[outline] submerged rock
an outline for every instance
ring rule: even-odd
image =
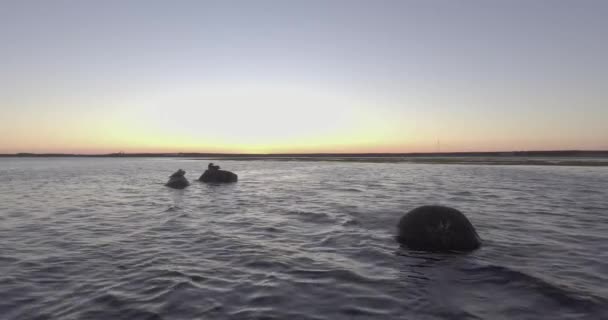
[[[190,185],[189,181],[185,178],[185,171],[181,169],[180,169],[171,175],[169,181],[164,185],[171,188],[179,189],[182,189]]]
[[[238,176],[234,173],[229,171],[216,169],[208,169],[200,176],[199,181],[209,183],[207,182],[216,183],[224,183],[237,182]]]
[[[435,205],[417,207],[402,217],[398,225],[398,233],[397,240],[404,245],[411,249],[417,250],[436,251],[469,251],[474,250],[480,247],[481,241],[475,229],[468,219],[459,211],[453,208]]]

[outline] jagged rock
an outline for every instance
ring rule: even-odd
[[[237,182],[238,176],[234,173],[229,171],[216,169],[208,169],[200,176],[199,181],[209,183],[209,182],[214,183],[224,183]]]
[[[474,250],[480,247],[481,241],[475,229],[468,219],[459,211],[453,208],[434,205],[417,207],[402,217],[398,225],[398,233],[397,240],[402,244],[411,249],[418,250],[447,252],[445,251],[469,251]]]
[[[185,171],[181,169],[180,169],[171,175],[169,180],[165,185],[165,186],[176,189],[182,189],[190,185],[189,181],[185,178]]]

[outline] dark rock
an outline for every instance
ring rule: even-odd
[[[238,178],[236,174],[229,171],[216,169],[208,169],[200,176],[199,181],[205,182],[218,183],[224,183],[237,182]]]
[[[171,175],[169,181],[164,185],[171,188],[179,189],[182,189],[190,185],[189,181],[184,176],[186,172],[184,170],[180,169]]]
[[[404,245],[411,249],[418,250],[447,252],[445,251],[469,251],[474,250],[480,247],[481,241],[473,226],[463,213],[453,208],[433,205],[431,206],[422,206],[412,210],[402,217],[399,223],[397,240]]]

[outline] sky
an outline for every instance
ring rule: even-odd
[[[562,0],[447,1],[325,0],[169,1],[1,0],[0,11],[0,153],[36,152],[89,153],[130,152],[219,152],[242,153],[500,151],[525,150],[608,150],[608,1]]]

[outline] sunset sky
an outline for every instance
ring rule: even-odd
[[[94,153],[123,152],[435,152],[439,139],[441,151],[475,151],[585,149],[608,150],[608,1],[457,1],[329,1],[106,1],[55,1],[2,0],[0,10],[0,153],[35,152]]]

